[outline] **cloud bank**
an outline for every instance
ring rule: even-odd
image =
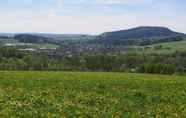
[[[184,32],[186,33],[186,25],[185,23],[186,19],[185,12],[186,8],[184,7],[185,3],[182,2],[181,6],[176,2],[171,2],[166,0],[163,2],[154,4],[154,0],[137,0],[94,0],[90,1],[86,0],[55,0],[55,3],[51,4],[41,8],[23,8],[25,7],[17,8],[12,7],[10,8],[0,8],[0,17],[1,21],[0,26],[0,32],[40,32],[63,33],[85,33],[98,34],[106,31],[119,30],[143,25],[149,25],[162,26],[169,27],[177,31]],[[37,3],[36,0],[32,0],[33,4]],[[98,3],[100,5],[94,5]],[[41,2],[42,0],[38,0]]]

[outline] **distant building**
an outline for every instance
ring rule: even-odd
[[[23,49],[18,49],[21,51],[27,51],[31,52],[36,51],[36,49],[30,48],[27,48]]]
[[[34,44],[30,43],[6,43],[5,46],[32,46]]]

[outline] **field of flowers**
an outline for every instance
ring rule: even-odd
[[[95,117],[96,118],[103,118],[138,117],[167,117],[171,118],[182,117],[186,117],[186,77],[182,76],[149,75],[147,74],[109,73],[92,73],[70,72],[0,72],[0,118],[11,118],[9,117],[18,118],[61,118],[65,117],[70,118],[74,117],[89,118]]]

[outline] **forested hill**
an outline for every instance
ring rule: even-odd
[[[126,30],[123,30],[111,32],[107,32],[102,34],[97,37],[96,41],[100,43],[111,44],[127,44],[125,45],[134,44],[147,43],[147,42],[151,44],[151,43],[162,42],[168,42],[178,40],[182,40],[180,39],[186,36],[186,35],[182,33],[175,32],[167,28],[163,27],[154,27],[147,26],[143,27],[139,27]]]
[[[185,39],[186,35],[182,33],[175,32],[165,27],[156,27],[148,26],[144,26],[142,27],[132,28],[132,29],[116,31],[103,33],[102,34],[93,36],[94,35],[80,34],[53,34],[37,33],[33,33],[15,34],[11,34],[3,33],[5,34],[0,34],[0,38],[4,39],[9,38],[17,40],[15,41],[30,43],[51,43],[60,44],[66,42],[72,41],[73,42],[86,42],[86,45],[91,44],[100,44],[119,45],[147,45],[164,42],[180,41]]]

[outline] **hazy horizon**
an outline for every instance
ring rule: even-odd
[[[166,0],[162,1],[158,0],[103,0],[94,0],[90,1],[86,0],[75,0],[77,1],[69,0],[9,0],[4,1],[0,1],[0,7],[1,19],[0,32],[4,33],[8,32],[13,33],[44,33],[67,34],[99,34],[104,32],[128,29],[135,27],[142,26],[161,26],[170,28],[172,30],[179,32],[186,33],[186,23],[185,25],[186,18],[185,14],[186,8],[186,1],[180,0]]]

